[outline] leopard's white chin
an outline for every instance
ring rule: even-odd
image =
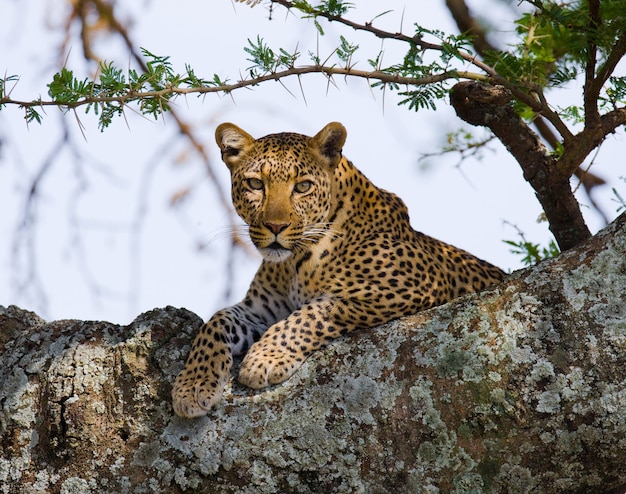
[[[265,261],[270,262],[277,263],[282,262],[286,260],[291,256],[292,252],[289,250],[282,248],[263,248],[259,250]]]

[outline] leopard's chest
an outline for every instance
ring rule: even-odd
[[[295,262],[292,269],[292,274],[288,288],[288,298],[290,305],[296,309],[311,302],[332,294],[334,290],[334,275],[337,271],[339,265],[342,261],[335,242],[316,246]]]

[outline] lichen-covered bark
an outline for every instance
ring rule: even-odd
[[[12,307],[0,309],[0,493],[288,492],[459,493],[565,493],[624,492],[626,484],[626,215],[588,242],[554,260],[513,275],[495,289],[374,329],[344,337],[311,357],[299,372],[284,384],[257,393],[234,383],[227,389],[223,403],[206,417],[188,421],[174,416],[170,404],[171,383],[182,363],[200,318],[183,309],[166,308],[145,313],[126,328],[102,322],[57,321],[48,324],[34,314]]]

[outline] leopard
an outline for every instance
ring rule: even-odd
[[[172,388],[173,409],[178,416],[191,418],[205,415],[219,402],[229,381],[235,356],[242,356],[237,380],[245,386],[257,390],[283,382],[295,373],[310,355],[340,337],[356,330],[369,328],[446,303],[467,293],[479,291],[502,281],[505,275],[501,269],[465,251],[412,229],[406,204],[396,195],[376,186],[342,154],[348,132],[340,122],[330,122],[313,137],[291,132],[275,133],[256,139],[235,124],[222,122],[216,129],[215,136],[223,160],[230,172],[232,202],[237,213],[246,224],[251,242],[261,254],[262,261],[242,302],[216,312],[197,332],[187,359]]]

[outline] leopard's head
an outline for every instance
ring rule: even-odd
[[[256,139],[232,123],[222,123],[216,130],[216,140],[222,152],[222,158],[231,172],[232,200],[238,214],[249,226],[249,233],[252,241],[267,261],[278,262],[285,260],[294,252],[319,239],[329,227],[328,221],[333,207],[333,177],[335,169],[341,159],[341,151],[346,138],[346,131],[342,124],[334,122],[328,124],[314,137],[291,133],[278,133]]]

